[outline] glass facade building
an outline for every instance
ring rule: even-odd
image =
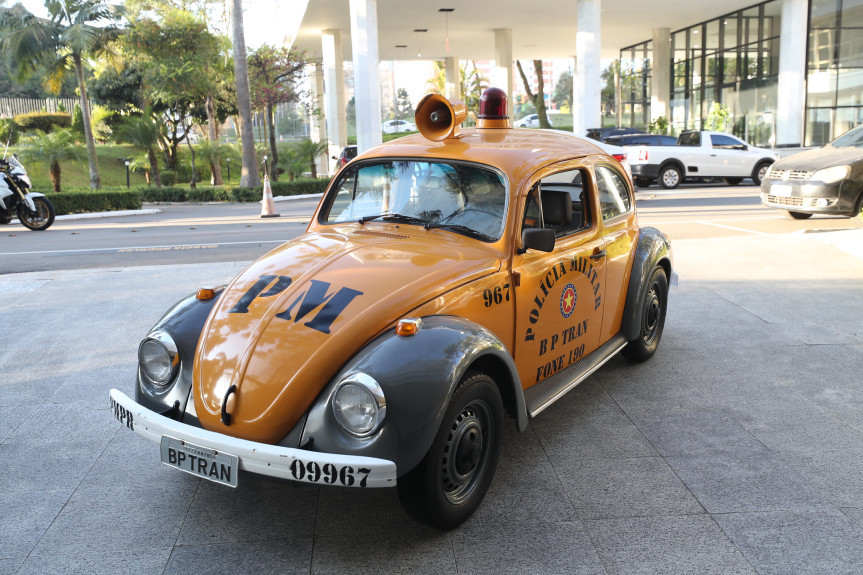
[[[714,110],[715,103],[728,113],[724,129],[758,146],[775,146],[779,64],[779,37],[781,26],[781,0],[771,0],[671,33],[671,80],[668,121],[669,130],[673,135],[685,129],[704,129],[711,120],[723,117]],[[808,51],[806,70],[806,98],[803,146],[821,145],[863,121],[863,0],[809,0]],[[622,125],[645,128],[650,124],[650,77],[655,64],[652,60],[652,40],[622,49],[620,53]]]

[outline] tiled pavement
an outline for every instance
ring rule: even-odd
[[[448,534],[415,524],[401,510],[395,490],[357,490],[295,486],[244,476],[236,491],[208,484],[159,464],[156,446],[121,428],[108,412],[107,392],[112,386],[131,392],[138,340],[170,304],[201,284],[227,279],[240,270],[237,263],[0,275],[0,574],[13,573],[430,573],[694,573],[831,574],[863,572],[863,256],[841,246],[861,239],[857,231],[838,236],[799,235],[676,242],[675,253],[682,284],[673,290],[665,333],[658,354],[646,364],[631,365],[617,358],[537,418],[522,435],[509,426],[493,488],[473,519]]]

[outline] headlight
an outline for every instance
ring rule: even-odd
[[[362,373],[356,373],[347,376],[337,384],[332,400],[333,413],[338,424],[351,434],[361,437],[366,437],[377,431],[384,421],[386,412],[386,403],[383,391],[378,383],[371,377]]]
[[[139,346],[138,355],[139,365],[144,376],[152,383],[159,386],[164,386],[170,381],[174,373],[174,369],[178,362],[177,346],[167,332],[158,331],[150,334]]]
[[[851,170],[850,166],[845,165],[841,166],[836,166],[816,171],[812,176],[811,180],[821,181],[828,184],[836,182],[846,178],[849,176]]]

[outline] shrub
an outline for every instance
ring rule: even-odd
[[[7,142],[10,146],[17,144],[19,137],[19,130],[18,126],[12,118],[2,118],[0,121],[0,145],[6,146]]]
[[[170,170],[160,170],[160,180],[163,186],[171,187],[175,185],[177,181],[177,172]]]
[[[53,113],[33,112],[15,116],[14,121],[22,131],[30,131],[41,130],[44,132],[51,132],[55,126],[63,128],[71,127],[72,119],[71,115],[63,113]]]
[[[59,194],[46,193],[47,198],[54,204],[57,215],[93,212],[140,209],[142,205],[141,195],[135,190],[126,191],[124,188],[123,191],[65,191]]]

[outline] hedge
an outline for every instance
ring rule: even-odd
[[[14,119],[21,131],[28,131],[41,130],[45,132],[50,132],[57,126],[64,128],[70,127],[72,123],[72,115],[64,113],[53,113],[34,112],[15,116]]]
[[[141,209],[142,203],[141,196],[137,190],[125,191],[65,191],[58,194],[52,193],[45,193],[54,206],[57,215],[94,212]]]
[[[215,202],[220,201],[243,202],[259,202],[263,196],[263,190],[262,186],[256,188],[222,187],[199,186],[193,189],[186,186],[165,186],[158,188],[152,187],[138,188],[141,194],[142,200],[146,202]],[[329,183],[329,179],[302,179],[294,181],[276,182],[271,184],[273,196],[284,196],[323,193]]]

